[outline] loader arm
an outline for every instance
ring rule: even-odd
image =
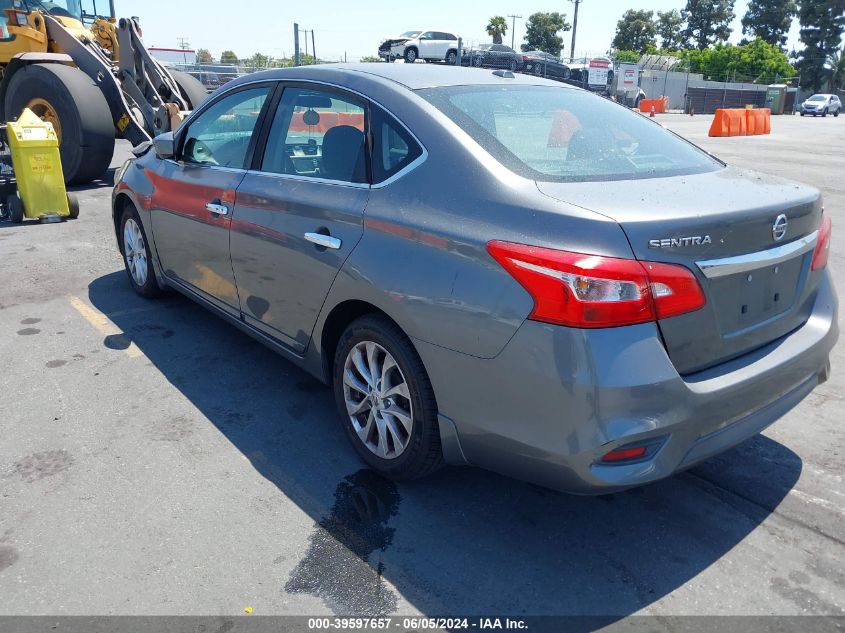
[[[59,48],[70,56],[79,69],[87,75],[97,84],[105,98],[112,116],[113,124],[122,137],[128,140],[135,146],[151,139],[153,135],[146,127],[145,119],[137,120],[124,93],[109,55],[90,37],[77,38],[57,20],[52,16],[44,13],[43,17],[49,39],[55,41]]]
[[[167,69],[150,55],[142,42],[137,24],[131,19],[121,19],[118,24],[117,35],[119,54],[116,68],[112,60],[112,55],[98,44],[94,36],[77,37],[52,16],[44,15],[48,36],[65,52],[69,55],[80,69],[97,83],[107,101],[115,127],[121,136],[136,146],[160,134],[171,130],[177,119],[172,116],[174,112],[182,112],[190,110],[188,102],[181,94],[177,83]]]
[[[123,89],[139,106],[148,129],[152,130],[154,135],[170,131],[170,115],[166,104],[174,104],[179,112],[191,110],[187,101],[182,96],[175,80],[166,68],[151,56],[143,44],[137,24],[134,19],[120,19],[118,25],[119,62],[118,67]]]

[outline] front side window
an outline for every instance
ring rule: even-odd
[[[236,92],[221,99],[204,111],[190,123],[184,138],[182,160],[188,163],[241,169],[246,167],[246,160],[251,140],[264,103],[270,91],[270,87],[261,87]]]
[[[570,88],[520,85],[506,86],[482,85],[442,87],[417,91],[470,134],[482,147],[509,169],[528,178],[545,181],[619,180],[661,177],[708,172],[723,168],[722,164],[694,146],[667,131],[646,118],[610,101],[583,91]]]
[[[367,181],[365,131],[367,126],[364,104],[354,97],[342,96],[336,93],[306,88],[285,88],[270,131],[262,164],[262,171],[281,174],[310,177],[353,183],[363,183]]]
[[[372,163],[373,167],[373,183],[379,183],[393,176],[416,160],[422,153],[422,149],[414,139],[398,121],[378,107],[374,107],[372,118],[374,142]]]

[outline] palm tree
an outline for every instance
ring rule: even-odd
[[[831,77],[829,83],[829,88],[830,92],[836,94],[845,87],[845,56],[842,49],[831,55],[829,60],[831,68]]]
[[[490,19],[486,29],[488,34],[493,38],[493,42],[497,44],[502,44],[503,40],[503,35],[507,32],[508,26],[506,19],[502,16],[495,16]]]

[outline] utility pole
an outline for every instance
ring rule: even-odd
[[[301,56],[299,38],[299,28],[298,23],[294,23],[294,60],[295,66],[301,66]]]
[[[311,32],[312,46],[312,55],[314,59],[314,64],[318,63],[317,62],[316,50],[315,45],[315,38],[314,31],[312,28]]]
[[[513,49],[514,48],[515,40],[515,23],[516,19],[520,19],[523,17],[520,15],[508,15],[507,17],[512,19],[512,44],[511,48]]]
[[[576,41],[577,26],[579,5],[582,0],[569,0],[574,2],[574,12],[572,34],[570,56],[570,63],[574,62],[575,45]]]
[[[183,62],[186,66],[188,64],[186,51],[190,45],[188,39],[184,37],[178,37],[177,40],[178,45],[183,53]]]

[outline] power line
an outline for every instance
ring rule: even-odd
[[[515,23],[516,19],[520,19],[523,17],[520,15],[508,15],[507,17],[512,19],[512,44],[511,48],[513,49],[514,48],[515,40]]]

